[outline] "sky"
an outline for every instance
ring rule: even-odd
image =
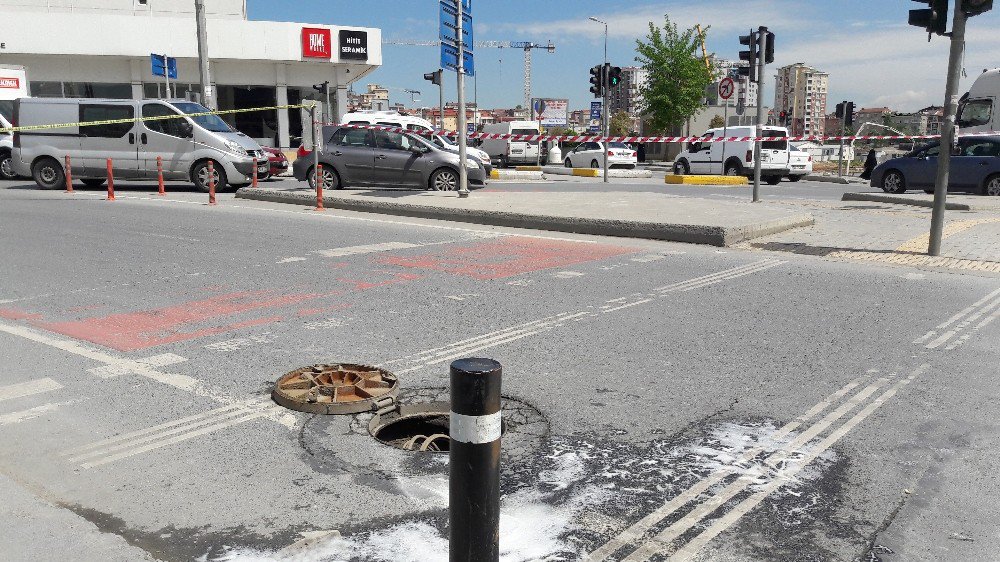
[[[635,39],[646,37],[649,21],[661,25],[665,14],[681,27],[709,26],[706,37],[708,51],[726,59],[738,59],[739,35],[764,24],[776,35],[776,62],[768,69],[764,98],[766,105],[773,105],[774,69],[800,61],[830,74],[829,107],[843,100],[853,101],[860,107],[886,106],[905,112],[943,103],[949,48],[948,38],[935,36],[929,43],[925,31],[907,24],[908,10],[926,6],[910,0],[686,0],[659,1],[537,0],[472,0],[476,40],[554,42],[555,54],[536,49],[533,58],[533,97],[569,98],[572,110],[590,107],[589,68],[604,61],[604,26],[588,20],[591,15],[609,23],[608,53],[610,61],[617,66],[635,65]],[[381,28],[385,39],[437,40],[438,0],[247,0],[250,19]],[[354,86],[362,92],[368,82],[390,87],[391,102],[404,102],[408,107],[437,105],[437,89],[421,77],[439,67],[439,53],[436,47],[386,45],[383,52],[383,66]],[[523,50],[477,48],[478,100],[482,107],[512,107],[523,102]],[[984,69],[1000,65],[1000,6],[969,21],[962,93]],[[454,73],[445,72],[446,100],[457,99]],[[415,104],[404,88],[423,92]],[[470,80],[468,97],[473,98],[473,84]]]

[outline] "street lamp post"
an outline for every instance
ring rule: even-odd
[[[607,48],[608,42],[608,23],[595,17],[591,16],[589,20],[599,23],[604,25],[604,64],[602,67],[602,88],[603,98],[602,102],[603,106],[603,129],[605,138],[603,144],[604,148],[603,177],[604,184],[609,182],[608,175],[609,143],[608,138],[610,135],[610,122],[608,102],[608,91],[609,87],[607,74],[608,62]]]

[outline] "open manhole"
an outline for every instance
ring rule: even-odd
[[[369,424],[369,431],[376,440],[384,444],[410,451],[435,452],[448,452],[450,443],[449,432],[450,421],[448,404],[439,402],[418,405],[402,405],[395,411],[373,417]]]
[[[294,410],[319,414],[352,414],[382,409],[386,406],[394,404],[399,389],[398,380],[392,373],[376,367],[364,365],[342,363],[305,367],[292,371],[279,378],[272,392],[272,397],[278,404]]]

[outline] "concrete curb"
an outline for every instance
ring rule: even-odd
[[[529,171],[502,169],[503,170],[493,169],[490,175],[490,179],[499,180],[543,180],[545,175],[540,171]]]
[[[808,214],[795,215],[778,219],[730,227],[646,222],[640,221],[562,217],[489,210],[444,208],[380,200],[362,200],[324,195],[324,205],[330,209],[345,210],[496,226],[595,235],[660,240],[700,244],[722,247],[740,243],[755,238],[814,224],[814,218]],[[309,191],[293,192],[243,188],[236,191],[236,198],[299,205],[310,207],[315,206],[315,196]]]
[[[860,201],[885,203],[920,207],[929,208],[933,208],[933,200],[903,195],[899,195],[876,193],[858,193],[855,192],[843,194],[842,201]],[[1000,205],[995,205],[968,203],[946,202],[946,210],[1000,212]]]
[[[554,165],[543,167],[544,174],[553,175],[563,175],[581,177],[603,177],[603,170],[590,168],[567,168],[563,166]],[[636,169],[631,170],[615,169],[609,170],[609,178],[635,178],[640,179],[653,177],[652,171]]]
[[[740,186],[749,185],[748,178],[741,176],[724,176],[702,175],[673,175],[669,174],[665,176],[665,183],[673,185],[692,185],[715,186],[721,185]]]
[[[833,183],[845,185],[855,184],[858,185],[865,185],[869,182],[863,180],[857,181],[852,181],[848,178],[844,178],[836,176],[808,175],[802,178],[805,181],[809,181],[827,183]]]

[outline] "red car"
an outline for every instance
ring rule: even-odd
[[[270,166],[268,176],[259,178],[262,180],[283,174],[288,171],[289,163],[283,152],[275,148],[267,147],[263,147],[263,150],[267,153]]]

